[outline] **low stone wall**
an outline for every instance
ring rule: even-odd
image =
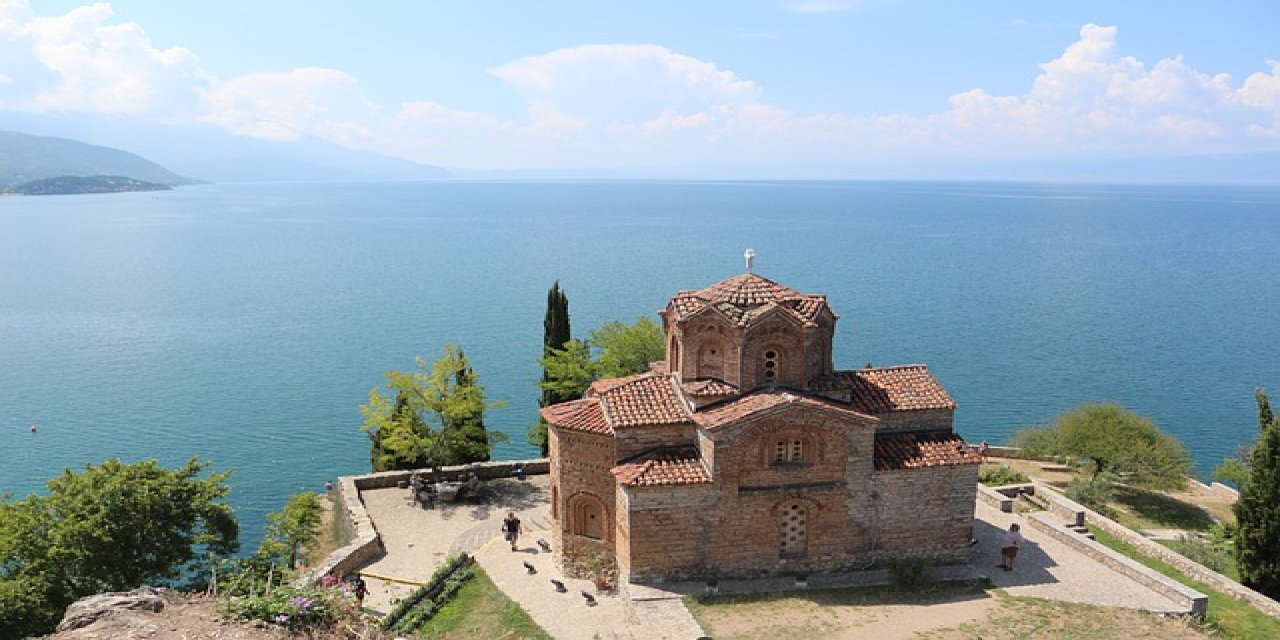
[[[1182,608],[1180,613],[1202,615],[1207,611],[1208,597],[1134,560],[1082,535],[1068,529],[1051,513],[1039,512],[1028,515],[1028,523],[1037,530],[1064,543],[1106,566],[1165,596]]]
[[[396,487],[402,481],[406,482],[414,472],[430,473],[430,469],[381,472],[355,476],[343,476],[338,479],[335,502],[341,501],[356,537],[350,544],[333,552],[323,562],[298,577],[297,584],[311,584],[328,573],[340,578],[351,573],[385,553],[381,540],[360,496],[362,490]],[[549,473],[549,461],[545,458],[525,460],[499,461],[442,467],[444,478],[456,478],[473,472],[482,480],[514,477],[517,465],[523,465],[525,475],[545,475]]]
[[[1003,512],[1009,513],[1012,512],[1014,499],[990,487],[979,484],[977,495],[978,500]]]
[[[1086,522],[1133,546],[1145,554],[1170,564],[1189,577],[1231,596],[1248,602],[1268,615],[1280,619],[1280,603],[1192,560],[1086,507],[1077,505],[1082,511]],[[1055,490],[1045,487],[1040,494],[1049,499],[1050,506],[1056,501],[1071,502]]]

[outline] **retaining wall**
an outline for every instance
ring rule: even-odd
[[[343,476],[338,479],[334,500],[342,502],[355,537],[351,543],[333,552],[321,563],[299,576],[297,583],[303,585],[312,583],[328,573],[340,578],[353,572],[386,553],[381,540],[360,496],[362,490],[395,487],[402,481],[407,482],[413,473],[430,473],[429,469],[380,472],[356,476]],[[549,461],[545,458],[538,459],[486,462],[445,467],[441,468],[444,478],[455,478],[474,472],[481,480],[514,477],[516,465],[523,465],[525,475],[545,475],[549,473]]]
[[[1268,615],[1280,619],[1280,603],[1192,560],[1088,508],[1071,501],[1055,490],[1037,482],[1038,495],[1047,499],[1052,513],[1056,502],[1062,505],[1059,509],[1068,509],[1067,503],[1080,510],[1086,522],[1133,546],[1145,554],[1170,564],[1189,577],[1226,594],[1246,601]]]

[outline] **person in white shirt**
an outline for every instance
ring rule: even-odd
[[[1016,523],[1011,524],[1008,532],[1004,536],[1001,543],[1001,562],[1000,567],[1007,571],[1013,570],[1014,562],[1018,552],[1024,541],[1024,539],[1020,532],[1020,525]]]

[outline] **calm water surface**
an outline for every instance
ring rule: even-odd
[[[385,183],[210,185],[158,193],[0,199],[0,492],[31,493],[60,470],[111,457],[178,462],[194,455],[235,470],[233,498],[250,545],[256,541],[265,515],[293,492],[318,489],[326,478],[368,470],[358,406],[387,369],[410,369],[417,354],[433,359],[448,340],[462,345],[492,397],[507,404],[489,415],[491,426],[512,436],[495,451],[499,459],[533,454],[522,433],[534,421],[545,290],[558,277],[568,293],[577,336],[607,320],[655,313],[679,289],[699,288],[742,270],[742,250],[757,249],[757,272],[806,292],[826,293],[840,317],[835,348],[839,367],[925,362],[959,402],[957,429],[970,440],[1002,441],[1019,426],[1040,423],[1084,401],[1114,400],[1147,414],[1187,445],[1204,471],[1254,435],[1254,387],[1280,388],[1280,187],[1146,186],[853,182],[751,183]]]

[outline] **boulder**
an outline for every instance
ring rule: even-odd
[[[142,611],[161,612],[164,607],[164,601],[158,590],[148,587],[142,587],[132,591],[103,593],[80,599],[68,606],[63,619],[57,627],[58,632],[75,630],[89,625],[118,611]]]

